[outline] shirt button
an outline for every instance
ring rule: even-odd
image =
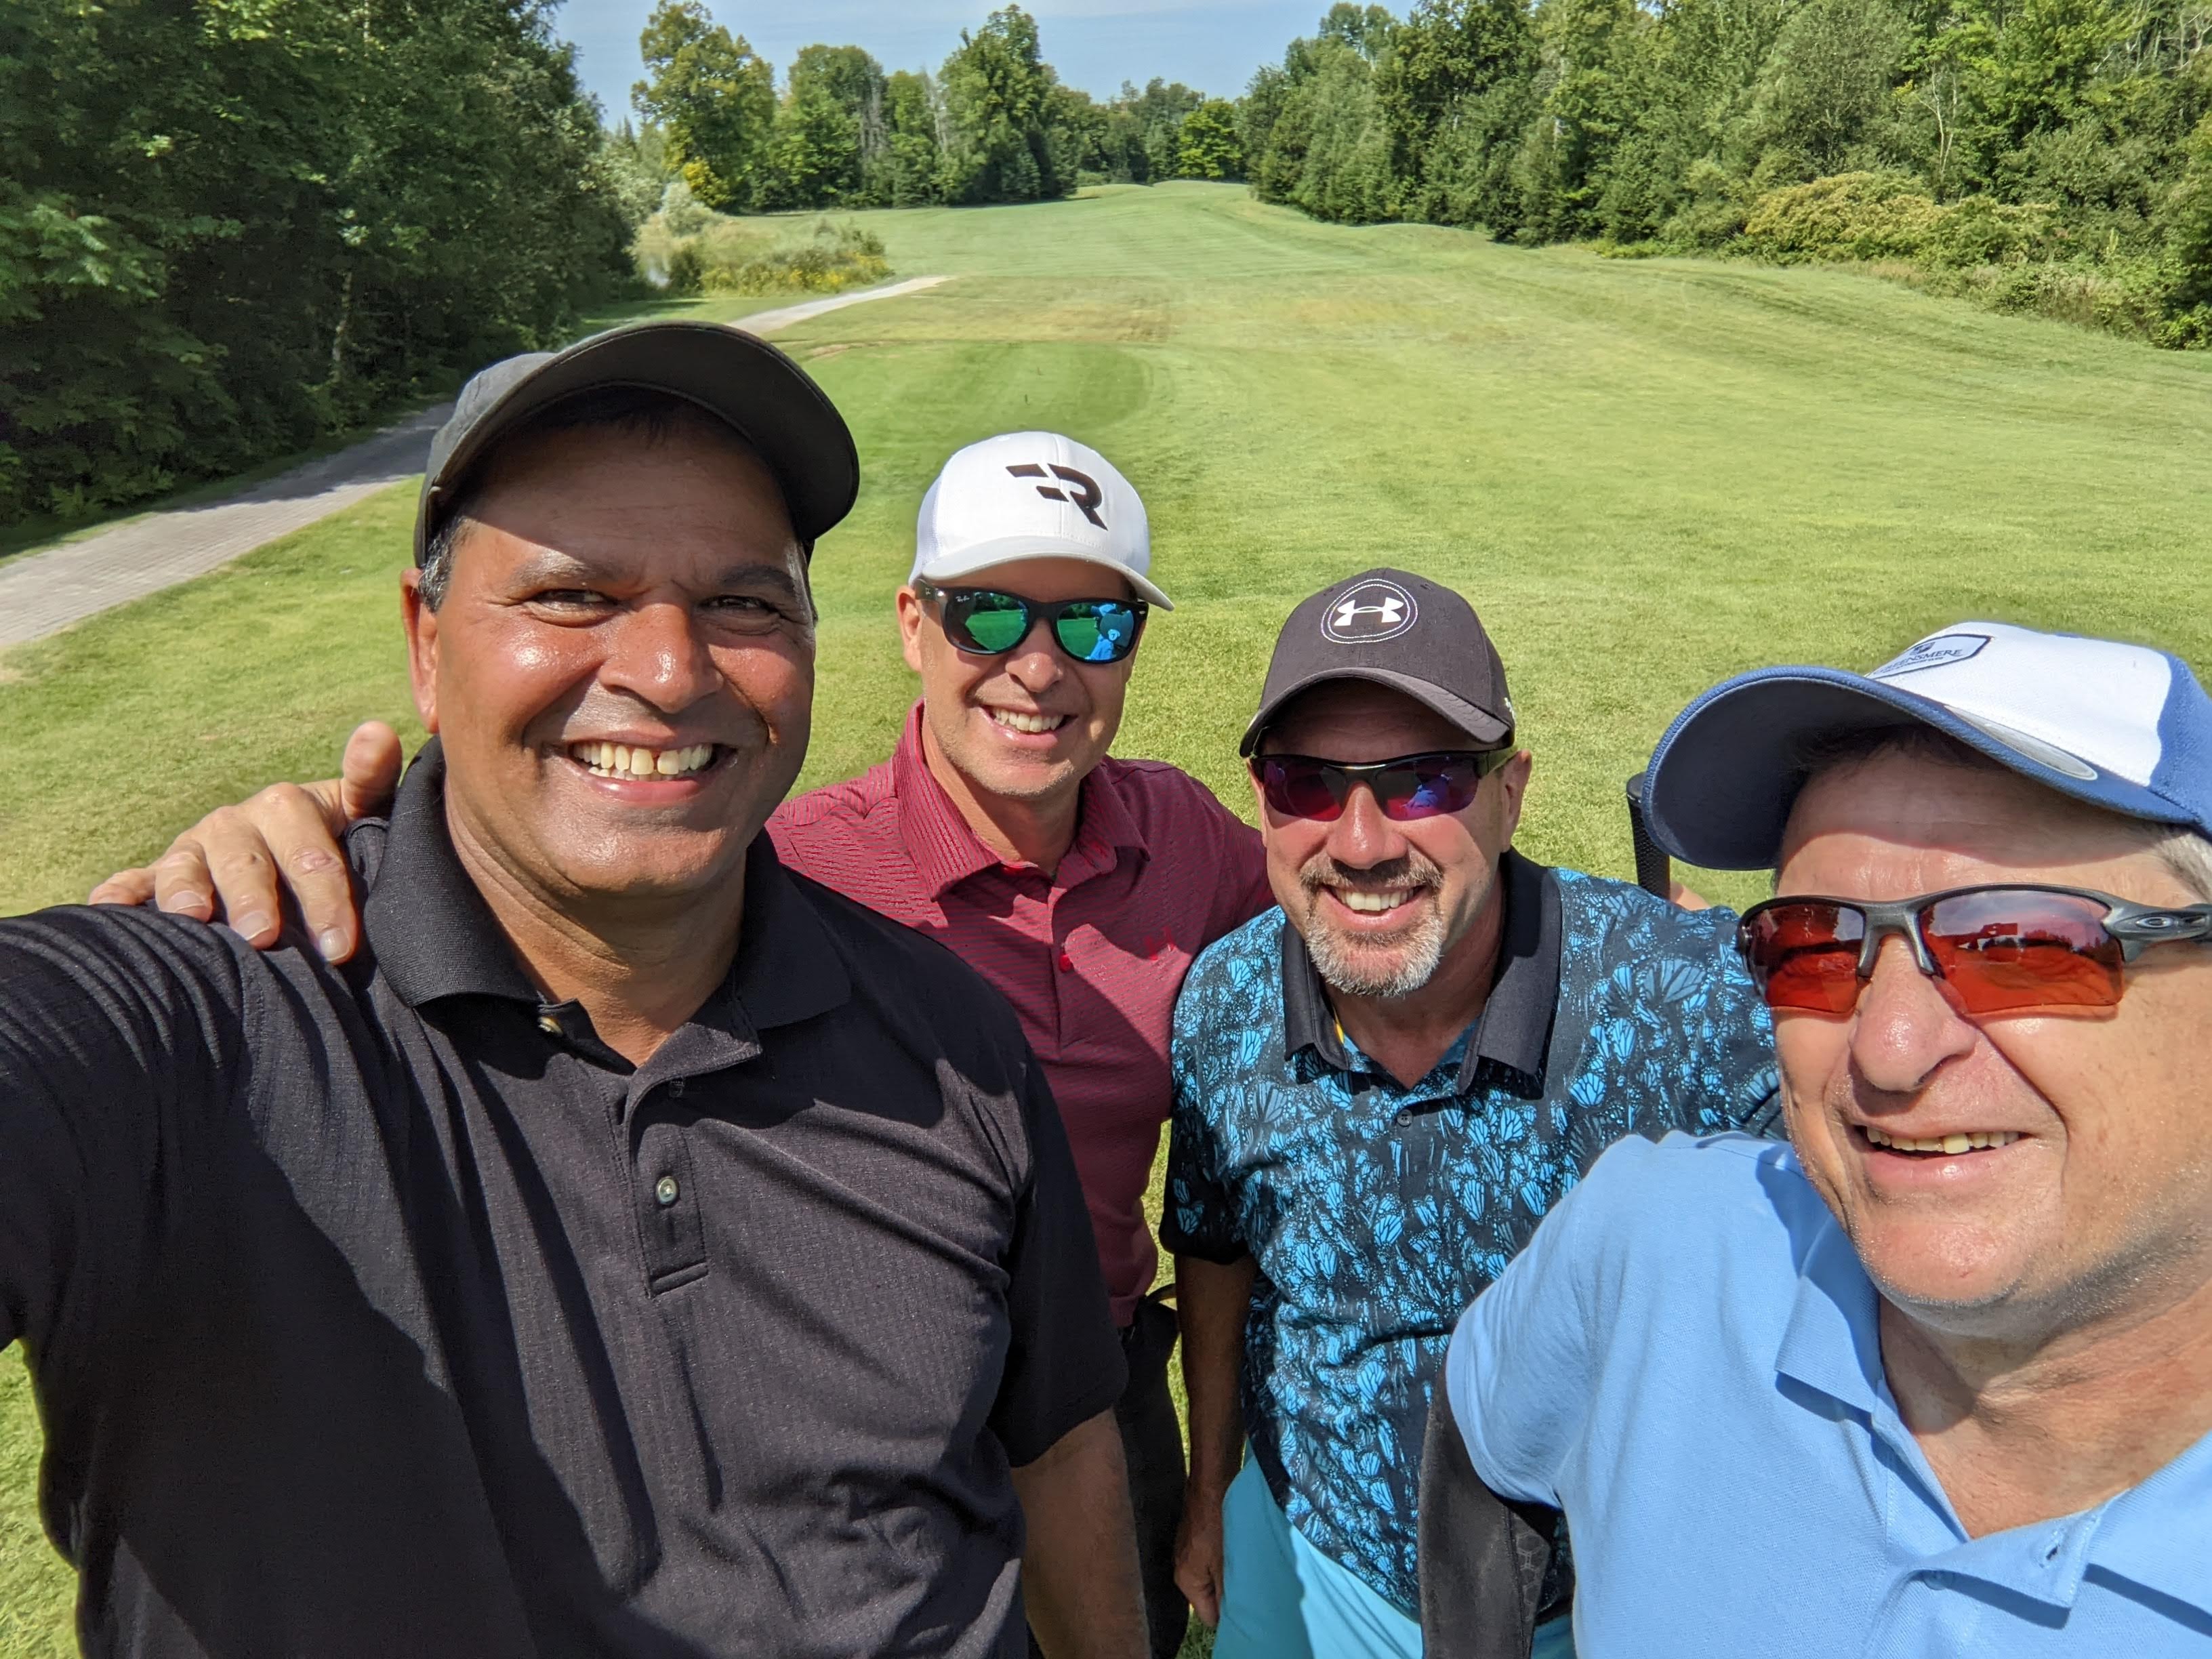
[[[557,1018],[549,1013],[540,1017],[538,1023],[540,1030],[550,1036],[561,1036],[562,1028]]]
[[[1401,1109],[1395,1115],[1395,1122],[1397,1127],[1403,1127],[1410,1126],[1413,1120],[1413,1114],[1409,1110]]]
[[[672,1175],[663,1175],[658,1181],[654,1188],[654,1196],[659,1206],[664,1208],[673,1206],[681,1196],[678,1181]]]
[[[1073,971],[1074,964],[1070,954],[1064,951],[1059,954],[1057,960],[1058,968],[1062,971]]]

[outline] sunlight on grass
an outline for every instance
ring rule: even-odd
[[[1620,787],[1686,698],[1726,673],[1780,659],[1870,666],[1924,631],[1976,615],[2146,639],[2212,664],[2202,544],[2212,513],[2212,357],[2161,353],[2051,324],[1995,316],[1844,273],[1666,261],[1603,262],[1577,249],[1512,250],[1437,228],[1326,227],[1253,203],[1237,188],[1182,185],[1030,207],[867,214],[899,275],[954,274],[940,289],[831,313],[782,333],[853,420],[868,480],[855,514],[817,553],[823,664],[809,784],[851,775],[888,752],[913,687],[897,654],[888,596],[908,568],[915,503],[951,448],[997,430],[1054,427],[1101,447],[1139,484],[1152,514],[1158,579],[1179,605],[1149,630],[1119,750],[1181,763],[1249,815],[1235,747],[1279,623],[1301,594],[1369,564],[1403,563],[1465,590],[1498,641],[1537,769],[1521,842],[1534,856],[1621,876],[1632,866]],[[0,913],[70,899],[206,809],[274,777],[325,774],[354,720],[408,711],[393,595],[414,495],[401,486],[214,575],[9,655],[0,672]],[[30,1540],[34,1423],[13,1359],[0,1380],[0,1653],[66,1652],[65,1572]],[[1742,901],[1759,878],[1691,875],[1713,896]]]

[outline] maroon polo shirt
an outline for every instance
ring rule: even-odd
[[[1198,781],[1165,763],[1104,759],[1084,781],[1076,840],[1050,877],[1033,864],[1006,865],[979,839],[927,767],[916,703],[892,757],[855,779],[802,794],[781,808],[767,826],[786,865],[949,946],[1011,1001],[1046,1075],[1071,1141],[1116,1322],[1127,1326],[1155,1275],[1158,1253],[1141,1206],[1170,1101],[1169,1054],[1172,1006],[1198,952],[1272,903],[1258,833],[1231,814]]]

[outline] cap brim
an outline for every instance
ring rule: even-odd
[[[1815,738],[1911,724],[1930,726],[2028,779],[2095,806],[2154,822],[2183,823],[2188,817],[2146,787],[2100,770],[2077,757],[2046,750],[2061,765],[2041,760],[1947,706],[1867,677],[1816,666],[1786,666],[1753,671],[1703,693],[1678,716],[1654,751],[1645,779],[1645,812],[1653,839],[1671,855],[1711,869],[1771,869],[1777,866],[1786,823],[1803,778],[1802,757]],[[2043,747],[2024,732],[2017,735],[2022,745]]]
[[[1431,684],[1392,671],[1369,667],[1332,667],[1310,673],[1279,690],[1254,715],[1239,745],[1239,756],[1250,757],[1266,729],[1291,700],[1317,685],[1345,681],[1359,681],[1382,685],[1402,693],[1451,722],[1480,745],[1495,747],[1513,735],[1513,726],[1503,719]]]
[[[860,464],[851,433],[834,404],[798,364],[768,342],[730,325],[689,321],[632,324],[592,337],[564,349],[510,386],[477,416],[434,475],[426,477],[416,520],[415,556],[419,565],[427,551],[434,500],[451,489],[504,434],[563,399],[590,392],[631,387],[664,392],[691,403],[736,429],[760,455],[780,485],[796,536],[809,545],[845,518],[857,496]]]
[[[1013,538],[965,550],[955,567],[941,562],[933,568],[915,569],[914,576],[941,584],[961,582],[986,571],[1032,560],[1062,559],[1093,564],[1116,574],[1127,581],[1137,595],[1160,610],[1171,611],[1175,607],[1166,594],[1147,578],[1103,553],[1042,538]]]

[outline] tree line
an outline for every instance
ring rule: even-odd
[[[647,77],[635,87],[632,103],[644,126],[620,136],[634,175],[647,182],[680,178],[694,202],[726,213],[1021,201],[1061,197],[1082,184],[1241,177],[1243,160],[1236,105],[1160,79],[1103,101],[1063,83],[1042,53],[1036,19],[1016,5],[991,13],[936,70],[890,71],[859,46],[808,46],[795,58],[778,88],[773,66],[714,18],[701,0],[660,0],[640,40]]]
[[[1240,136],[1256,194],[1326,219],[1362,222],[1398,219],[1474,227],[1520,243],[1595,238],[1609,251],[1740,253],[1775,259],[1843,258],[1899,262],[1931,285],[2103,325],[2179,346],[2212,340],[2212,0],[1419,0],[1402,21],[1379,7],[1340,3],[1254,80],[1238,106]]]
[[[556,341],[583,308],[629,283],[629,226],[616,200],[598,117],[538,0],[10,0],[0,9],[0,522],[88,511],[235,471],[359,422],[403,394],[511,351]]]

